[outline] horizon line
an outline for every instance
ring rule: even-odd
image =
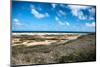
[[[83,31],[82,32],[78,31],[11,31],[13,34],[13,32],[18,33],[18,32],[21,33],[29,32],[30,33],[96,33],[96,31],[92,32],[91,30],[91,32],[85,31],[87,32]]]

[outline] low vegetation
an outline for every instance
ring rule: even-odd
[[[66,63],[79,62],[94,61],[96,60],[96,47],[95,34],[87,34],[89,35],[84,35],[79,37],[78,39],[69,41],[69,42],[60,43],[58,42],[53,43],[50,45],[41,45],[35,46],[37,45],[33,46],[26,46],[22,45],[12,46],[12,54],[11,61],[12,65],[22,65],[37,64],[43,64],[58,63]]]

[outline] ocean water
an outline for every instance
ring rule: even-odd
[[[12,31],[12,35],[59,35],[70,34],[74,34],[85,35],[91,33],[96,33],[94,32],[75,32],[69,31],[71,32],[63,31]]]
[[[83,32],[79,31],[81,32],[77,31],[12,31],[12,33],[96,33],[94,32]]]

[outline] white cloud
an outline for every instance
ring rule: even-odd
[[[67,8],[67,5],[63,4],[60,4],[61,7]]]
[[[20,21],[16,18],[14,18],[13,20],[14,22],[18,22]]]
[[[63,22],[59,21],[57,22],[61,25],[65,25]]]
[[[31,3],[30,8],[35,8],[33,4],[32,5]]]
[[[77,17],[81,20],[83,20],[87,19],[87,15],[86,17],[83,12],[80,10],[83,9],[83,10],[91,7],[87,6],[82,6],[72,5],[68,5],[68,6],[71,10],[72,14]]]
[[[63,15],[67,15],[66,14],[64,11],[60,10],[59,9],[59,13]]]
[[[47,13],[45,13],[45,16],[48,17],[50,15]]]
[[[93,17],[89,17],[89,20],[95,20],[95,18]]]
[[[22,23],[20,23],[19,19],[15,18],[13,19],[14,23],[14,26],[22,26]]]
[[[52,3],[54,4],[51,4],[54,9],[56,6],[56,4]]]
[[[93,23],[86,23],[86,26],[91,27],[95,27],[95,22],[91,22]]]
[[[36,18],[41,19],[49,16],[49,14],[47,13],[43,14],[38,11],[34,8],[31,8],[31,12]]]
[[[82,11],[80,11],[80,14],[78,16],[79,19],[83,20],[87,19],[87,16],[84,15]]]
[[[95,16],[95,10],[96,12],[95,8],[91,8],[88,10],[91,15],[89,18],[89,20],[95,20],[95,17],[92,16]]]
[[[68,5],[68,7],[70,7],[72,9],[76,10],[77,8],[77,10],[90,8],[90,6],[83,6],[79,5],[81,6],[77,5]]]
[[[61,25],[66,25],[62,22],[61,21],[58,17],[55,17],[55,20]]]
[[[19,22],[14,23],[15,26],[19,26],[23,25]]]
[[[59,21],[59,18],[57,17],[55,17],[56,21]]]
[[[66,24],[68,27],[70,25],[67,21]]]
[[[36,9],[40,11],[43,9],[41,7],[37,7],[35,8],[35,7],[32,3],[30,6],[31,10],[32,9]]]
[[[57,17],[55,17],[55,19],[60,25],[64,25],[68,26],[71,25],[67,22],[63,22]]]
[[[95,10],[96,12],[95,8],[92,8],[88,10],[91,14],[95,14]]]

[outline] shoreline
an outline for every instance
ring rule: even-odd
[[[71,34],[75,34],[78,35],[76,34],[81,35],[85,35],[90,33],[12,33],[12,35],[62,35]]]

